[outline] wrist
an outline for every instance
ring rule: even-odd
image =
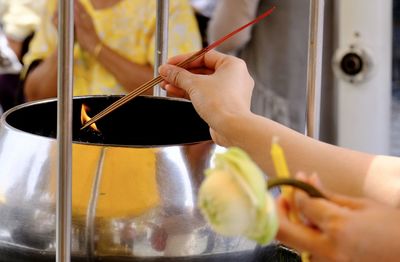
[[[248,112],[238,114],[236,113],[226,113],[222,115],[218,122],[219,122],[218,126],[220,126],[220,130],[218,130],[218,133],[222,134],[229,146],[241,146],[244,141],[246,141],[246,137],[250,134],[244,129],[248,128],[254,115],[252,112],[248,111]]]

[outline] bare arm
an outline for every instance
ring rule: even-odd
[[[199,73],[202,66],[206,75],[198,75],[172,65],[163,65],[160,69],[160,73],[168,83],[164,86],[169,93],[184,96],[189,96],[199,114],[209,125],[211,129],[211,134],[215,142],[224,146],[237,146],[248,152],[270,177],[275,175],[270,154],[271,141],[274,136],[278,136],[286,155],[288,164],[292,175],[299,171],[318,174],[324,186],[332,190],[349,195],[357,196],[366,195],[376,200],[397,206],[400,202],[400,157],[376,156],[339,147],[314,140],[271,120],[254,114],[250,112],[250,98],[254,83],[247,71],[245,63],[239,59],[216,52],[210,51],[202,58],[190,65]],[[179,56],[171,59],[169,63],[176,64],[187,56]]]
[[[374,156],[367,154],[342,148],[321,142],[307,137],[273,121],[253,114],[249,114],[243,117],[226,117],[226,123],[222,126],[227,129],[222,131],[225,136],[231,138],[230,142],[230,146],[239,146],[248,152],[261,167],[265,170],[268,175],[274,176],[275,172],[270,154],[271,141],[274,136],[279,137],[280,143],[284,149],[288,164],[292,175],[299,171],[303,171],[310,174],[317,173],[324,185],[333,191],[359,196],[364,194],[363,191],[365,179]]]
[[[116,79],[127,91],[131,91],[143,83],[152,78],[153,72],[151,65],[139,65],[125,58],[105,44],[102,43],[95,29],[92,19],[80,2],[78,0],[75,4],[75,25],[77,42],[78,42],[82,49],[93,55],[103,67],[107,69],[109,73],[113,75]]]
[[[122,86],[129,92],[133,90],[143,83],[149,80],[153,77],[153,70],[151,65],[142,65],[136,64],[127,59],[123,57],[113,50],[107,46],[103,45],[97,57],[98,62],[111,73]],[[147,94],[151,94],[152,92],[150,89]]]
[[[24,93],[27,101],[31,101],[41,99],[55,97],[57,96],[57,51],[54,51],[49,57],[45,59],[35,68],[26,76],[24,87]]]

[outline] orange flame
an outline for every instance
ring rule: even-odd
[[[83,125],[91,119],[92,118],[88,116],[87,111],[90,111],[89,107],[83,104],[82,103],[81,112],[81,122]],[[97,127],[95,123],[94,123],[89,126],[95,131],[100,132]]]

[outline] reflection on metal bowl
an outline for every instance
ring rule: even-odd
[[[139,97],[96,123],[102,134],[89,131],[80,131],[80,116],[82,103],[90,108],[88,114],[92,116],[117,100],[119,96],[74,97],[73,106],[73,185],[72,207],[73,211],[72,256],[90,260],[99,258],[112,257],[131,259],[208,256],[218,254],[234,254],[238,252],[253,252],[255,244],[242,238],[229,238],[216,235],[207,225],[196,208],[196,197],[198,188],[203,178],[203,171],[210,166],[210,160],[215,152],[222,149],[213,144],[210,139],[208,126],[199,118],[190,102],[176,99],[149,97]],[[18,254],[32,252],[54,257],[55,243],[56,143],[56,128],[57,106],[55,100],[45,100],[19,106],[8,111],[2,116],[0,130],[0,241]]]

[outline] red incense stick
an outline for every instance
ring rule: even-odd
[[[159,76],[143,84],[136,89],[126,95],[118,100],[96,115],[91,119],[85,123],[81,129],[84,129],[118,108],[157,84],[161,83],[164,79],[160,76]],[[202,56],[207,52],[218,46],[228,39],[244,29],[258,22],[268,16],[274,11],[276,7],[274,6],[256,18],[252,21],[240,27],[228,34],[206,47],[193,54],[193,55],[176,65],[184,68],[190,63]]]
[[[203,49],[206,49],[208,51],[218,46],[223,43],[223,42],[239,32],[248,27],[259,22],[260,21],[271,14],[277,8],[274,6],[262,14],[252,21],[244,25],[230,33],[211,44],[205,48]]]

